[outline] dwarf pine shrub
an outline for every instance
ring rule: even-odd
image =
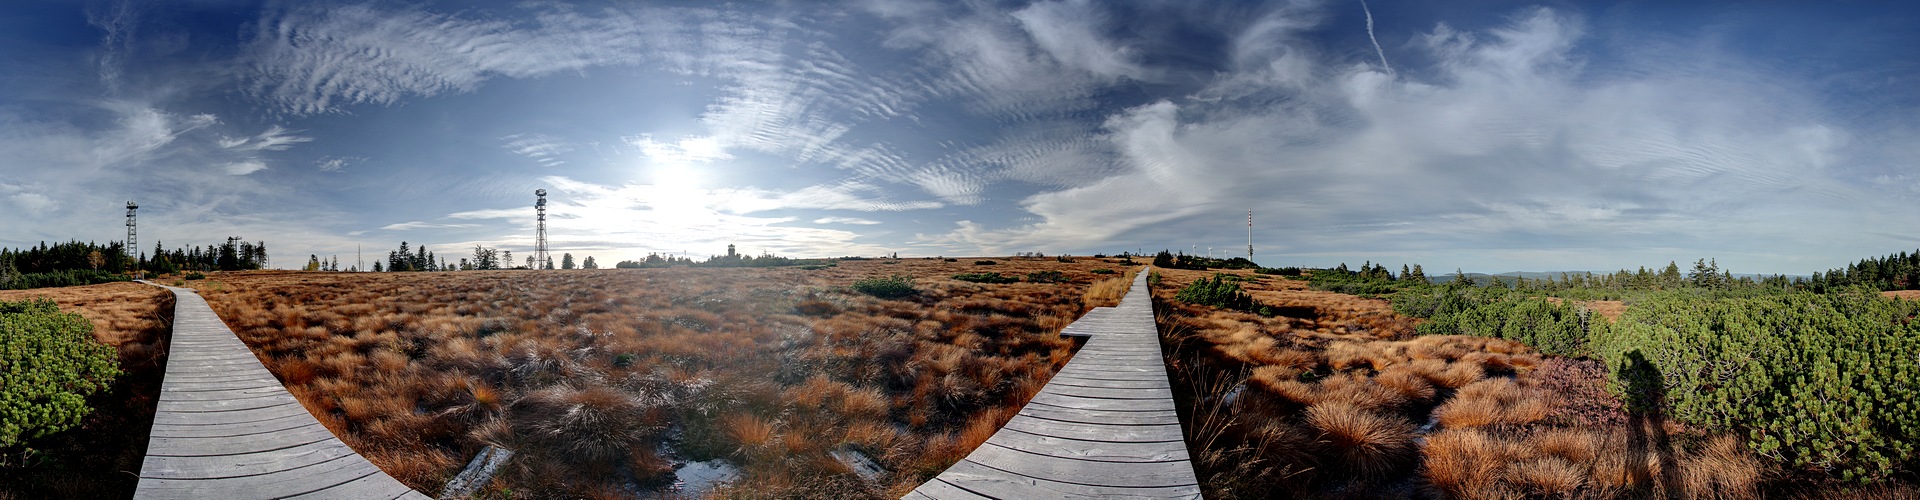
[[[911,277],[902,275],[894,275],[886,278],[877,277],[858,280],[853,283],[852,290],[876,297],[886,299],[905,297],[916,292]]]
[[[21,302],[0,302],[0,382],[0,434],[0,449],[77,426],[90,411],[85,397],[106,388],[119,373],[114,349],[99,343],[92,337],[92,324],[78,314],[60,312],[56,304],[47,298]]]
[[[1230,280],[1225,274],[1216,273],[1213,277],[1196,280],[1178,292],[1175,299],[1189,303],[1238,310],[1251,310],[1254,304],[1251,296],[1244,292],[1236,280]]]
[[[1920,302],[1891,300],[1869,293],[1822,294],[1786,293],[1764,296],[1717,300],[1684,294],[1661,294],[1635,303],[1617,323],[1596,322],[1594,349],[1613,368],[1616,392],[1651,391],[1663,398],[1670,414],[1692,425],[1732,430],[1744,436],[1748,449],[1796,470],[1830,472],[1842,480],[1864,483],[1911,471],[1920,459],[1920,353]],[[1659,382],[1657,387],[1644,387],[1650,380]]]
[[[1021,281],[1018,277],[1012,276],[1004,276],[996,272],[984,272],[982,273],[963,273],[954,275],[953,279],[970,282],[979,283],[996,284],[1013,283]]]

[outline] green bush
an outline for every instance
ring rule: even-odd
[[[996,272],[986,272],[984,273],[965,273],[953,275],[953,279],[977,283],[1002,284],[1019,282],[1020,278],[1012,276],[1003,276]]]
[[[996,261],[988,260],[978,260],[974,262],[974,265],[996,265],[997,263]]]
[[[858,280],[853,283],[852,290],[876,297],[890,299],[908,296],[916,292],[912,282],[912,278],[904,275],[896,275],[884,278],[877,277]]]
[[[206,278],[206,276],[199,272],[189,272],[184,275],[184,280],[202,280]]]
[[[1030,273],[1026,276],[1029,282],[1040,283],[1056,283],[1069,281],[1061,271],[1051,270],[1047,271],[1041,271]]]
[[[1557,305],[1542,297],[1527,295],[1498,287],[1472,287],[1464,285],[1408,287],[1392,296],[1392,306],[1399,314],[1429,319],[1415,328],[1421,335],[1469,335],[1509,339],[1526,344],[1546,354],[1573,357],[1588,355],[1591,313],[1580,307],[1563,303]]]
[[[1111,269],[1102,268],[1089,271],[1094,274],[1103,274],[1101,275],[1110,274],[1114,274],[1117,272]]]
[[[1593,335],[1594,350],[1613,368],[1615,390],[1644,407],[1665,405],[1673,416],[1691,425],[1737,431],[1755,453],[1800,471],[1833,473],[1843,480],[1863,483],[1914,471],[1920,444],[1920,341],[1920,302],[1891,300],[1871,293],[1832,294],[1788,293],[1752,297],[1710,299],[1680,292],[1652,296],[1634,304],[1616,324],[1600,322]]]
[[[1177,293],[1176,299],[1188,303],[1238,310],[1251,310],[1254,305],[1251,296],[1243,291],[1238,283],[1227,275],[1216,273],[1213,277],[1196,280]]]
[[[1261,267],[1254,271],[1259,274],[1264,274],[1286,276],[1302,276],[1302,270],[1297,267],[1272,268]]]
[[[76,427],[91,410],[86,403],[87,396],[106,388],[119,373],[114,349],[99,343],[92,337],[92,324],[78,314],[60,312],[56,304],[47,298],[21,302],[0,302],[0,379],[6,383],[0,384],[0,448],[9,448],[28,440]]]

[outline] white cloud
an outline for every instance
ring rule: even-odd
[[[823,217],[811,221],[815,224],[835,224],[858,225],[877,225],[881,222],[868,219],[849,217]]]
[[[230,175],[246,175],[268,168],[263,161],[251,160],[246,160],[231,162],[223,166],[221,170]]]
[[[1040,47],[1053,57],[1056,62],[1107,78],[1125,78],[1144,80],[1149,78],[1150,70],[1136,62],[1134,51],[1129,47],[1109,39],[1100,32],[1107,17],[1098,4],[1085,0],[1037,2],[1011,14]]]

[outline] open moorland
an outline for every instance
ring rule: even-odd
[[[489,443],[518,453],[487,491],[504,496],[622,497],[674,487],[676,467],[692,462],[738,471],[738,479],[712,494],[766,497],[897,497],[958,460],[994,432],[1069,359],[1074,345],[1056,332],[1092,306],[1113,304],[1124,290],[1125,266],[1092,258],[1070,262],[1049,259],[928,259],[844,261],[826,268],[360,273],[249,272],[220,274],[190,283],[320,421],[383,470],[422,492],[435,492]],[[879,466],[862,477],[859,456]],[[1000,273],[1002,280],[983,280],[980,273]]]
[[[1393,282],[1335,270],[1288,271],[1293,277],[1238,271],[1158,269],[1154,287],[1169,368],[1198,473],[1208,498],[1395,497],[1498,498],[1744,498],[1791,496],[1910,499],[1920,494],[1902,464],[1913,379],[1899,358],[1910,356],[1915,304],[1844,294],[1831,297],[1731,283],[1623,293],[1548,285],[1429,285],[1423,280]],[[1824,355],[1827,348],[1840,351],[1803,369],[1750,366],[1775,356]],[[1757,319],[1746,311],[1777,310],[1787,303],[1801,309]],[[1319,290],[1325,273],[1327,287],[1360,290],[1376,299]],[[1841,342],[1812,350],[1778,347],[1797,342]],[[1860,372],[1856,377],[1831,378],[1835,365]],[[1776,332],[1775,339],[1747,337],[1740,329]]]
[[[108,389],[89,396],[86,404],[95,410],[83,419],[78,427],[31,442],[28,446],[0,455],[0,486],[0,498],[129,498],[134,491],[158,397],[166,356],[165,348],[173,313],[173,294],[144,284],[121,282],[95,285],[25,290],[0,290],[0,302],[14,302],[40,298],[52,299],[63,312],[78,313],[93,325],[93,338],[116,351],[121,374]]]

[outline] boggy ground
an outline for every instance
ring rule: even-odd
[[[501,445],[518,453],[486,493],[504,496],[621,497],[668,487],[677,462],[723,458],[741,467],[742,477],[715,495],[765,497],[897,497],[963,457],[1013,415],[1071,355],[1072,344],[1056,332],[1094,304],[1118,299],[1108,282],[1104,298],[1087,296],[1094,283],[1121,276],[1092,273],[1097,269],[1126,270],[1121,264],[1086,258],[1069,263],[1046,259],[996,259],[992,265],[934,259],[845,261],[828,269],[692,269],[363,273],[262,272],[219,275],[194,284],[219,314],[321,422],[382,469],[422,492],[434,493],[487,443]],[[883,301],[848,289],[857,279],[897,275],[915,277],[916,295]],[[1066,283],[977,284],[950,279],[955,273],[992,272],[1020,276],[1041,270],[1061,271]],[[876,461],[884,473],[865,481],[830,455],[837,450],[856,450]]]
[[[95,339],[117,350],[121,374],[108,389],[88,397],[88,404],[94,411],[75,428],[26,443],[25,447],[6,451],[0,458],[0,498],[129,498],[136,488],[164,371],[165,347],[173,315],[173,295],[161,288],[125,282],[74,287],[0,291],[0,301],[18,301],[44,297],[56,301],[61,311],[81,314],[93,324]]]
[[[1596,361],[1548,357],[1512,341],[1466,336],[1414,336],[1414,320],[1396,315],[1386,301],[1307,289],[1306,282],[1240,272],[1255,299],[1278,312],[1272,317],[1180,303],[1172,297],[1185,285],[1212,272],[1157,269],[1162,277],[1154,288],[1174,386],[1198,472],[1208,498],[1389,497],[1502,498],[1549,497],[1604,498],[1633,497],[1740,498],[1758,496],[1763,466],[1734,439],[1683,429],[1654,414],[1628,411],[1605,388],[1605,368]]]

